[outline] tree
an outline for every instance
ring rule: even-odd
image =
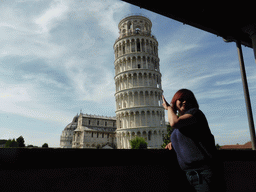
[[[25,142],[23,136],[19,136],[21,137],[18,137],[16,141],[17,141],[18,145],[18,147],[25,147],[25,143],[24,145]]]
[[[164,140],[164,142],[162,146],[160,147],[165,148],[166,145],[171,142],[170,138],[173,131],[173,129],[170,125],[169,123],[167,126],[167,135],[165,135]]]
[[[5,145],[7,141],[8,140],[2,139],[0,141],[0,145],[6,146]]]
[[[221,146],[218,144],[216,144],[216,149],[219,150],[220,150]]]
[[[10,139],[8,139],[5,144],[5,148],[9,148],[11,144],[12,140]]]
[[[134,139],[130,140],[131,149],[147,149],[147,143],[144,138],[140,137],[135,137]]]
[[[11,140],[10,138],[9,141],[8,139],[5,145],[5,148],[13,148],[18,147],[18,144],[15,139]]]
[[[46,143],[45,142],[42,146],[42,148],[48,148],[48,144]]]

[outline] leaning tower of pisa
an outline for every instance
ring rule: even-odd
[[[152,22],[144,16],[133,15],[135,16],[129,16],[121,20],[118,26],[120,34],[114,45],[115,61],[115,76],[116,94],[115,92],[117,127],[116,133],[117,141],[117,148],[122,149],[130,149],[130,140],[137,136],[145,138],[149,148],[160,148],[163,143],[163,136],[166,132],[166,128],[164,116],[164,109],[162,106],[162,101],[161,74],[159,68],[158,47],[158,43],[155,37],[151,33]]]

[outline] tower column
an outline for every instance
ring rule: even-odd
[[[137,72],[137,83],[136,85],[138,88],[139,84],[139,76]],[[137,63],[136,66],[137,68]]]
[[[134,42],[135,46],[135,51],[137,54],[137,40],[135,38],[135,44]]]
[[[146,104],[146,92],[144,92],[144,107]]]
[[[130,140],[132,140],[132,132],[128,132],[130,133]],[[129,143],[128,141],[129,145],[129,149],[131,149],[130,141]]]
[[[150,111],[150,127],[152,127],[153,122],[153,118],[152,111]]]
[[[146,67],[148,70],[148,60],[146,56]]]
[[[132,53],[132,42],[130,38],[130,53]]]
[[[133,106],[135,106],[135,93],[133,92],[132,96],[133,94]]]
[[[145,113],[145,121],[146,121],[145,125],[148,126],[148,122],[147,118],[148,120],[147,114],[147,110]]]
[[[132,127],[131,126],[131,113],[129,111],[129,121],[128,128]]]
[[[134,87],[134,74],[132,74],[132,87]]]
[[[136,127],[136,112],[132,113],[134,114],[134,124],[133,122],[134,126],[132,127]]]
[[[140,47],[140,52],[142,52],[142,44],[141,39],[139,39]]]
[[[142,119],[141,121],[142,117],[141,112],[140,110],[139,114],[140,126],[142,126]]]
[[[147,52],[147,40],[145,40],[145,52]]]
[[[128,100],[127,106],[129,109],[130,105],[130,96],[129,91],[127,96]]]

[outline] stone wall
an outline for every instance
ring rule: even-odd
[[[2,191],[102,191],[154,191],[158,192],[177,191],[189,191],[189,186],[184,174],[179,167],[174,151],[162,150],[99,150],[77,149],[28,149],[24,148],[12,149],[4,149],[0,149],[0,173],[1,177],[0,184]],[[221,169],[223,166],[223,174],[226,185],[226,191],[256,191],[255,179],[256,177],[256,155],[255,151],[218,151]]]

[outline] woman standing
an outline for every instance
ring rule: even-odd
[[[165,148],[170,150],[173,148],[177,155],[178,162],[182,170],[185,171],[188,180],[191,186],[197,191],[207,192],[208,191],[221,191],[221,187],[219,182],[221,180],[217,171],[218,166],[216,162],[216,150],[214,137],[211,133],[206,117],[200,109],[197,101],[193,93],[189,90],[185,89],[181,89],[174,95],[170,104],[165,100],[163,95],[163,106],[168,112],[168,118],[170,125],[174,130],[171,136],[171,142]]]

